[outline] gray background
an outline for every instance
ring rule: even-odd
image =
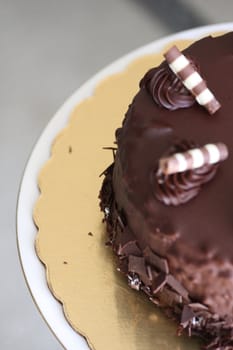
[[[20,266],[16,247],[15,228],[15,210],[18,189],[23,170],[32,147],[49,120],[67,97],[88,78],[107,64],[134,48],[173,32],[201,25],[232,21],[233,2],[229,0],[162,0],[47,0],[0,0],[0,90],[1,125],[0,130],[0,161],[1,167],[0,196],[1,229],[0,240],[0,269],[1,274],[0,303],[1,326],[0,331],[0,348],[4,350],[22,349],[26,350],[49,349],[62,349],[62,347],[50,332],[34,305],[26,286]]]

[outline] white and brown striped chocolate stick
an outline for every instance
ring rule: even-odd
[[[193,169],[199,168],[203,166],[217,163],[224,160],[228,157],[228,149],[226,145],[222,143],[216,143],[214,144],[207,144],[203,147],[192,149],[182,153],[176,153],[169,157],[165,158],[161,158],[159,162],[159,173],[164,173],[162,174],[168,175]]]
[[[183,83],[186,88],[193,94],[195,98],[198,103],[206,108],[211,115],[215,113],[221,106],[211,91],[207,87],[206,83],[195,69],[190,62],[179,50],[176,46],[172,46],[164,55],[165,59],[166,59],[168,64],[171,69],[180,79]]]

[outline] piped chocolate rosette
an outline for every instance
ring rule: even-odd
[[[232,212],[233,202],[232,187],[233,169],[231,158],[233,150],[233,120],[232,116],[233,104],[233,51],[232,47],[233,32],[216,38],[208,37],[200,40],[181,52],[174,46],[165,55],[166,60],[158,67],[151,69],[141,81],[139,90],[127,112],[121,128],[116,131],[117,149],[113,164],[104,172],[105,176],[100,194],[101,208],[105,214],[108,236],[108,242],[118,257],[118,269],[127,277],[128,283],[133,289],[144,292],[153,303],[163,308],[168,316],[178,322],[178,334],[186,333],[200,337],[203,341],[202,347],[206,349],[233,350],[233,235]]]
[[[145,76],[140,83],[140,87],[146,87],[151,95],[156,104],[161,107],[165,108],[169,110],[175,110],[181,108],[188,108],[192,106],[195,102],[195,98],[190,93],[183,84],[181,80],[172,72],[167,64],[158,69],[153,67]]]
[[[159,162],[159,167],[156,175],[155,176],[155,196],[166,205],[179,205],[187,202],[198,195],[203,185],[212,180],[216,173],[218,165],[218,163],[224,160],[228,157],[228,151],[227,146],[221,143],[213,144],[208,144],[200,148],[195,147],[193,143],[184,141],[174,147],[178,151],[169,157],[161,158]]]

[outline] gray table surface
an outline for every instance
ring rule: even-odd
[[[0,242],[0,269],[1,273],[0,302],[0,348],[5,350],[22,349],[26,350],[62,349],[62,347],[51,333],[34,305],[26,286],[18,259],[15,229],[15,217],[17,194],[23,170],[33,145],[48,122],[58,108],[69,95],[87,79],[104,66],[132,49],[176,31],[207,24],[232,21],[233,5],[232,0],[161,0],[53,0],[0,0],[0,75],[1,79],[0,90],[1,125],[0,132],[0,161],[1,167],[0,196],[1,229]]]

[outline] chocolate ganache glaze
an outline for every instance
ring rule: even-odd
[[[183,51],[186,57],[192,57],[197,63],[203,78],[222,106],[214,115],[209,115],[205,108],[199,105],[187,91],[176,81],[175,95],[170,91],[166,94],[169,87],[166,76],[168,68],[165,61],[160,66],[149,71],[141,82],[139,91],[129,107],[121,127],[116,132],[117,149],[113,163],[104,173],[105,177],[100,194],[101,208],[105,214],[110,245],[119,257],[119,268],[128,278],[128,283],[132,288],[144,291],[152,302],[163,307],[169,315],[179,322],[179,334],[184,330],[191,334],[200,336],[204,341],[203,348],[233,350],[233,158],[233,32],[216,38],[208,37],[198,41]],[[158,182],[158,161],[176,147],[180,150],[222,141],[228,147],[229,157],[224,162],[167,177],[166,181]],[[168,98],[169,102],[161,103],[161,88],[163,96],[175,96],[175,99]],[[169,81],[174,82],[171,75],[169,71]]]

